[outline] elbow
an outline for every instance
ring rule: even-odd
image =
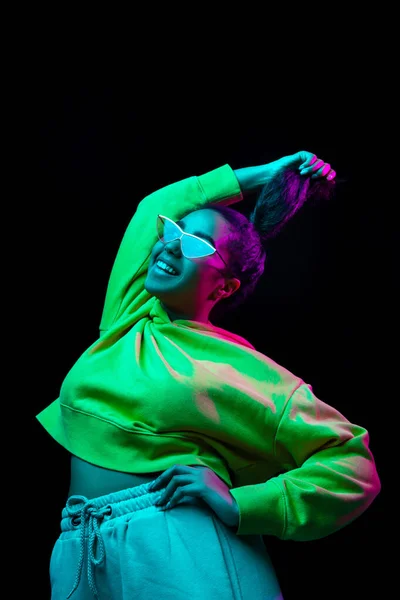
[[[359,481],[361,496],[360,507],[362,512],[368,508],[379,494],[381,490],[381,482],[377,471],[375,467],[374,463],[372,463],[372,468],[369,469],[368,474],[364,473],[364,477]]]
[[[369,496],[369,503],[373,503],[372,502],[379,494],[381,490],[382,485],[381,484],[380,478],[376,469],[377,468],[374,468],[371,475],[369,489],[367,492],[368,498]]]
[[[367,431],[363,429],[362,435],[354,437],[348,444],[350,452],[355,451],[355,461],[352,466],[354,474],[359,486],[362,490],[363,502],[366,507],[378,496],[381,490],[381,483],[374,458],[369,447],[369,435]],[[361,443],[361,449],[356,446]]]

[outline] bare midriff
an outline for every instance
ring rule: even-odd
[[[89,499],[91,499],[147,483],[157,478],[163,471],[159,471],[151,473],[129,473],[102,468],[82,460],[71,454],[71,474],[70,481],[69,496],[76,495],[82,495]]]

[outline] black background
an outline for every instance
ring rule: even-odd
[[[383,592],[370,592],[386,578],[384,532],[390,529],[388,509],[384,515],[386,483],[385,439],[390,423],[388,385],[391,375],[385,359],[392,325],[389,214],[383,214],[372,188],[376,158],[371,153],[371,139],[376,123],[370,118],[367,128],[358,108],[363,95],[344,94],[321,107],[320,99],[311,94],[297,103],[286,96],[273,100],[268,93],[239,94],[240,86],[233,80],[231,86],[205,83],[199,76],[189,89],[176,90],[175,81],[160,85],[157,94],[143,83],[126,85],[56,82],[49,76],[37,82],[31,97],[35,174],[28,187],[32,192],[28,213],[24,281],[29,287],[23,315],[31,314],[29,363],[31,368],[29,411],[35,469],[36,513],[40,515],[40,534],[33,537],[34,550],[29,553],[38,597],[48,598],[48,560],[59,529],[59,517],[68,491],[69,457],[35,421],[35,415],[57,397],[64,375],[96,336],[108,277],[123,232],[143,195],[169,183],[228,163],[234,168],[260,164],[303,149],[316,153],[336,169],[339,181],[333,201],[304,206],[269,247],[267,268],[254,296],[222,325],[248,339],[255,347],[311,384],[316,395],[339,410],[350,420],[367,428],[383,487],[380,495],[363,515],[345,529],[325,539],[304,543],[264,538],[274,562],[286,600],[295,599],[384,597]],[[251,208],[251,197],[240,206],[244,213]]]

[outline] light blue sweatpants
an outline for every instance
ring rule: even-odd
[[[261,535],[237,536],[233,529],[224,525],[202,499],[185,497],[179,504],[168,510],[162,510],[154,504],[163,491],[149,492],[150,482],[135,487],[90,500],[82,496],[71,496],[62,512],[61,533],[54,546],[50,562],[51,600],[91,600],[95,598],[101,600],[279,600],[283,598]]]

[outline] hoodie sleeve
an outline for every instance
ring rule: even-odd
[[[239,183],[233,171],[229,165],[225,165],[198,177],[194,176],[169,185],[145,197],[139,204],[135,213],[126,230],[113,265],[107,288],[100,326],[100,331],[104,332],[118,319],[128,311],[132,310],[133,303],[141,296],[140,301],[144,302],[151,296],[143,289],[151,253],[154,245],[157,241],[156,222],[158,214],[163,214],[178,221],[185,212],[199,209],[208,202],[225,205],[240,201],[242,197]]]
[[[373,457],[369,449],[369,433],[360,426],[352,424],[335,409],[319,400],[306,384],[301,384],[287,401],[276,432],[274,450],[280,473],[264,483],[236,488],[230,490],[238,505],[240,518],[237,535],[252,534],[273,535],[279,538],[302,541],[322,538],[344,527],[365,511],[380,491],[380,482]]]

